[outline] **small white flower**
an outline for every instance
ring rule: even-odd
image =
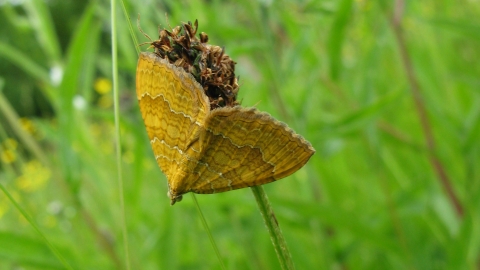
[[[73,105],[75,109],[80,110],[84,110],[86,108],[87,104],[86,100],[81,96],[79,95],[75,95],[73,99]]]
[[[63,209],[63,204],[59,201],[53,201],[48,204],[47,209],[48,212],[53,215],[58,215]]]
[[[53,86],[57,86],[61,83],[63,76],[63,70],[61,66],[57,65],[54,65],[50,70],[50,79],[52,83]]]

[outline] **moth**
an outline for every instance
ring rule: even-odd
[[[304,166],[315,151],[311,144],[283,123],[275,119],[271,116],[252,107],[246,108],[239,106],[210,109],[209,101],[201,86],[194,77],[182,69],[171,64],[154,53],[144,52],[139,57],[136,75],[136,92],[141,112],[157,163],[168,179],[168,194],[172,205],[181,200],[183,194],[190,192],[204,194],[222,192],[269,183],[288,176]]]

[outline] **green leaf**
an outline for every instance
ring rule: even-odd
[[[22,266],[31,266],[43,269],[64,269],[57,258],[53,254],[46,244],[40,240],[31,238],[26,236],[3,231],[4,232],[0,232],[0,256],[2,263],[8,262],[15,264],[19,264]]]
[[[343,64],[342,63],[342,49],[348,24],[350,20],[352,10],[353,0],[342,0],[339,4],[338,9],[335,15],[329,34],[327,42],[328,55],[330,59],[330,75],[333,81],[337,81],[339,78]]]

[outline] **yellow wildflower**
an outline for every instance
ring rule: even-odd
[[[15,151],[10,149],[6,149],[0,152],[0,159],[1,159],[3,163],[9,164],[14,162],[16,160],[17,156]]]
[[[18,143],[15,139],[9,138],[7,138],[1,143],[0,148],[0,160],[4,163],[9,164],[14,162],[17,158],[17,154],[15,150],[17,149]]]
[[[30,119],[23,117],[21,118],[20,119],[20,123],[22,128],[29,133],[33,135],[36,134],[37,130],[33,123]]]
[[[47,168],[42,165],[39,161],[35,160],[28,162],[22,169],[22,174],[16,180],[16,184],[19,189],[26,192],[33,192],[38,190],[42,188],[47,182],[51,176],[51,171]]]
[[[94,88],[99,94],[103,95],[111,91],[112,89],[112,85],[111,81],[105,78],[97,78],[94,84]]]

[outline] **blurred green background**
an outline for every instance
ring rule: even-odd
[[[480,4],[479,0],[374,1],[358,0],[278,1],[258,0],[232,1],[125,1],[126,7],[139,42],[149,41],[135,28],[137,14],[144,32],[157,37],[157,26],[166,27],[165,12],[172,26],[199,19],[199,30],[208,33],[211,44],[225,46],[227,53],[236,61],[241,87],[239,95],[243,106],[255,106],[283,121],[310,141],[317,151],[306,166],[291,176],[265,187],[298,269],[480,269]],[[63,265],[48,247],[46,242],[21,213],[23,208],[66,261],[76,269],[123,269],[127,258],[122,243],[121,212],[115,155],[113,104],[110,1],[2,0],[0,6],[0,182],[0,269],[62,269]],[[132,269],[221,269],[190,194],[172,208],[168,203],[166,180],[155,162],[135,97],[135,74],[137,55],[124,14],[117,4],[118,51],[120,122],[126,222]],[[220,194],[196,196],[207,220],[227,269],[279,269],[279,264],[251,191],[243,189]]]

